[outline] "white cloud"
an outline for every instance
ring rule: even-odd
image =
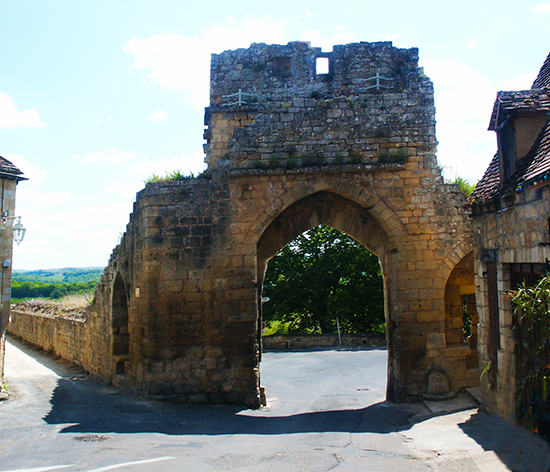
[[[249,19],[239,22],[236,18],[228,17],[224,23],[215,25],[203,31],[203,35],[212,45],[212,52],[219,53],[225,50],[243,47],[249,47],[251,43],[251,37],[257,43],[262,42],[275,44],[279,44],[285,42],[285,35],[283,29],[284,23],[265,16],[258,19]]]
[[[126,151],[120,151],[114,148],[110,148],[105,151],[92,153],[85,156],[80,156],[74,155],[73,158],[77,159],[81,159],[87,163],[112,163],[121,164],[129,160],[137,158],[137,156],[135,153]]]
[[[400,31],[396,33],[386,33],[384,36],[385,40],[394,42],[398,40],[399,40],[403,33],[404,32]]]
[[[89,205],[79,206],[73,209],[58,212],[56,216],[58,221],[71,222],[68,224],[72,231],[79,232],[87,231],[91,228],[103,229],[118,226],[122,223],[127,224],[129,217],[129,209],[127,204],[107,204],[105,205]]]
[[[134,68],[148,72],[147,79],[158,83],[166,88],[186,90],[190,92],[191,100],[194,105],[201,109],[208,105],[209,97],[209,77],[210,57],[211,53],[219,53],[225,50],[250,46],[251,38],[258,42],[277,43],[285,42],[281,23],[276,22],[269,18],[265,17],[257,20],[249,19],[238,23],[234,18],[227,18],[223,24],[215,25],[203,31],[200,36],[190,37],[175,33],[152,36],[146,39],[134,37],[125,46],[123,51],[135,58]]]
[[[315,47],[321,47],[323,51],[332,51],[333,45],[351,43],[355,41],[352,33],[348,31],[343,27],[335,28],[334,34],[328,36],[317,30],[309,30],[303,31],[300,35],[300,40],[310,42]]]
[[[497,83],[497,89],[500,90],[506,91],[523,90],[527,90],[531,88],[532,84],[538,75],[538,71],[534,71],[529,73],[525,73],[513,78],[509,79],[502,80]]]
[[[136,193],[143,189],[144,185],[142,182],[129,184],[119,183],[121,182],[116,182],[106,187],[104,191],[107,193],[111,193],[119,195],[126,197],[135,197]]]
[[[535,5],[529,9],[531,11],[539,15],[543,15],[550,14],[550,3],[542,2],[542,3]]]
[[[131,170],[131,174],[136,176],[144,181],[153,174],[160,176],[164,175],[168,172],[180,170],[185,174],[190,173],[196,175],[205,170],[206,166],[204,162],[204,155],[201,151],[195,154],[184,156],[175,156],[171,158],[159,161],[150,160],[146,162],[142,162],[138,164]]]
[[[17,110],[13,99],[5,93],[0,93],[0,128],[36,127],[44,127],[49,125],[41,121],[38,113],[36,109],[28,109],[21,112]]]
[[[151,120],[166,120],[168,117],[167,113],[163,110],[156,110],[156,111],[148,115],[148,118]]]
[[[14,262],[17,268],[33,269],[42,268],[98,266],[107,265],[108,257],[128,223],[131,206],[127,204],[115,205],[97,205],[81,206],[69,210],[54,212],[47,212],[43,210],[27,210],[23,216],[23,223],[28,230],[22,245],[14,248]]]
[[[7,154],[3,156],[10,161],[23,172],[24,176],[29,179],[28,183],[25,182],[24,186],[31,185],[37,185],[43,182],[47,177],[47,172],[41,169],[27,160],[25,156],[13,154]]]
[[[439,162],[444,168],[452,169],[453,175],[445,175],[451,179],[456,174],[473,182],[480,179],[496,149],[494,133],[486,131],[487,129],[497,89],[490,81],[466,65],[450,60],[440,60],[438,61],[425,61],[424,65],[426,73],[435,83],[435,97],[437,128],[437,136],[439,143],[437,156]]]
[[[45,192],[35,188],[28,188],[23,184],[18,187],[16,197],[16,203],[18,207],[25,210],[29,209],[44,208],[53,208],[72,200],[71,194],[62,192],[58,193],[52,192]]]
[[[427,75],[438,85],[435,90],[438,119],[443,118],[448,121],[455,121],[483,116],[488,120],[496,94],[496,88],[490,81],[466,65],[450,60],[440,60],[438,61],[428,61],[424,64]]]
[[[467,48],[471,50],[476,48],[478,45],[479,44],[477,38],[471,38],[468,44],[467,43]]]

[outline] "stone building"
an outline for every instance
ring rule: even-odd
[[[154,397],[193,402],[235,402],[259,406],[260,378],[261,292],[267,261],[289,242],[307,229],[324,224],[348,233],[379,257],[384,277],[388,352],[388,399],[413,400],[423,393],[442,394],[478,384],[477,353],[463,341],[463,308],[470,305],[475,320],[472,234],[462,195],[456,186],[444,185],[436,159],[435,114],[432,83],[418,66],[418,49],[397,49],[390,43],[359,43],[337,46],[330,53],[300,41],[284,45],[253,44],[249,47],[212,56],[210,105],[205,112],[205,150],[208,169],[196,178],[147,184],[137,197],[127,230],[112,256],[96,292],[95,303],[84,322],[39,321],[29,313],[15,312],[10,330],[36,343],[48,338],[52,350],[81,364],[91,372],[126,389]],[[317,68],[324,61],[326,69]]]
[[[11,282],[13,234],[12,227],[15,219],[14,216],[16,192],[17,183],[22,180],[26,180],[23,176],[21,171],[9,161],[0,156],[0,179],[2,188],[2,192],[0,198],[0,262],[1,266],[0,279],[0,306],[1,310],[0,315],[0,394],[2,393],[3,385],[4,361],[5,335],[10,314],[11,296]]]
[[[487,375],[483,376],[485,407],[507,418],[517,417],[516,407],[521,404],[517,381],[522,382],[522,375],[516,371],[518,357],[530,355],[521,350],[512,328],[513,322],[511,301],[508,292],[517,288],[524,280],[529,286],[549,270],[550,246],[549,223],[550,207],[550,63],[549,54],[530,90],[498,93],[490,120],[489,130],[496,131],[498,150],[483,177],[477,186],[469,201],[474,224],[475,267],[479,314],[479,349],[482,365],[487,366]]]

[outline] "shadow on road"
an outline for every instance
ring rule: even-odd
[[[159,433],[169,435],[279,435],[301,433],[341,432],[387,434],[406,430],[430,417],[419,405],[379,403],[360,409],[302,412],[285,416],[277,416],[277,409],[248,410],[236,405],[202,406],[159,402],[121,393],[114,388],[95,381],[75,366],[63,361],[57,361],[47,354],[11,337],[9,341],[58,375],[57,384],[49,403],[51,410],[42,418],[48,424],[62,426],[61,433],[84,434],[106,434]],[[510,470],[525,470],[550,471],[550,450],[547,444],[531,433],[496,417],[478,411],[458,426],[466,435],[474,440],[486,451],[493,451]],[[445,434],[445,429],[457,428],[451,418],[442,430],[434,430],[433,435]]]
[[[171,435],[203,435],[264,434],[268,435],[321,432],[368,432],[385,434],[405,429],[411,426],[411,419],[415,412],[409,405],[396,405],[385,402],[372,405],[366,408],[354,410],[322,411],[301,413],[287,416],[274,416],[271,410],[244,410],[240,407],[231,405],[207,406],[176,404],[152,401],[120,393],[112,388],[104,386],[88,378],[62,379],[58,383],[51,400],[52,409],[43,419],[50,424],[70,424],[61,431],[69,433],[147,433],[153,432]]]
[[[531,432],[507,422],[500,418],[480,411],[474,414],[465,422],[458,425],[465,433],[474,440],[486,451],[493,451],[510,470],[534,470],[542,472],[550,471],[550,448],[548,444]]]
[[[65,433],[159,433],[170,435],[220,435],[243,434],[275,435],[282,434],[322,432],[368,432],[386,434],[406,429],[412,426],[412,418],[419,410],[411,405],[382,402],[360,409],[306,412],[285,416],[277,416],[274,410],[249,410],[237,405],[195,405],[170,403],[150,400],[123,393],[112,387],[95,381],[82,370],[67,361],[53,359],[51,355],[29,344],[10,336],[10,343],[29,355],[60,377],[50,401],[51,409],[42,419],[50,425],[66,425],[61,431]]]

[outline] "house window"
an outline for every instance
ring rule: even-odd
[[[498,132],[497,137],[498,149],[500,164],[500,170],[501,184],[504,184],[513,173],[514,173],[516,166],[515,145],[514,132],[511,125],[508,123],[503,129]]]
[[[527,264],[510,264],[510,289],[515,290],[525,283],[526,286],[534,286],[543,276],[542,274],[543,264],[537,264],[529,263]]]

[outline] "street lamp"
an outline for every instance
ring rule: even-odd
[[[21,221],[21,217],[17,217],[17,221],[15,223],[12,228],[14,241],[19,245],[21,243],[25,236],[26,230],[22,224]]]
[[[26,228],[22,225],[21,220],[21,216],[9,216],[9,212],[7,209],[2,216],[0,227],[0,233],[7,229],[11,227],[12,228],[13,236],[14,241],[19,245],[24,238],[26,232]]]

